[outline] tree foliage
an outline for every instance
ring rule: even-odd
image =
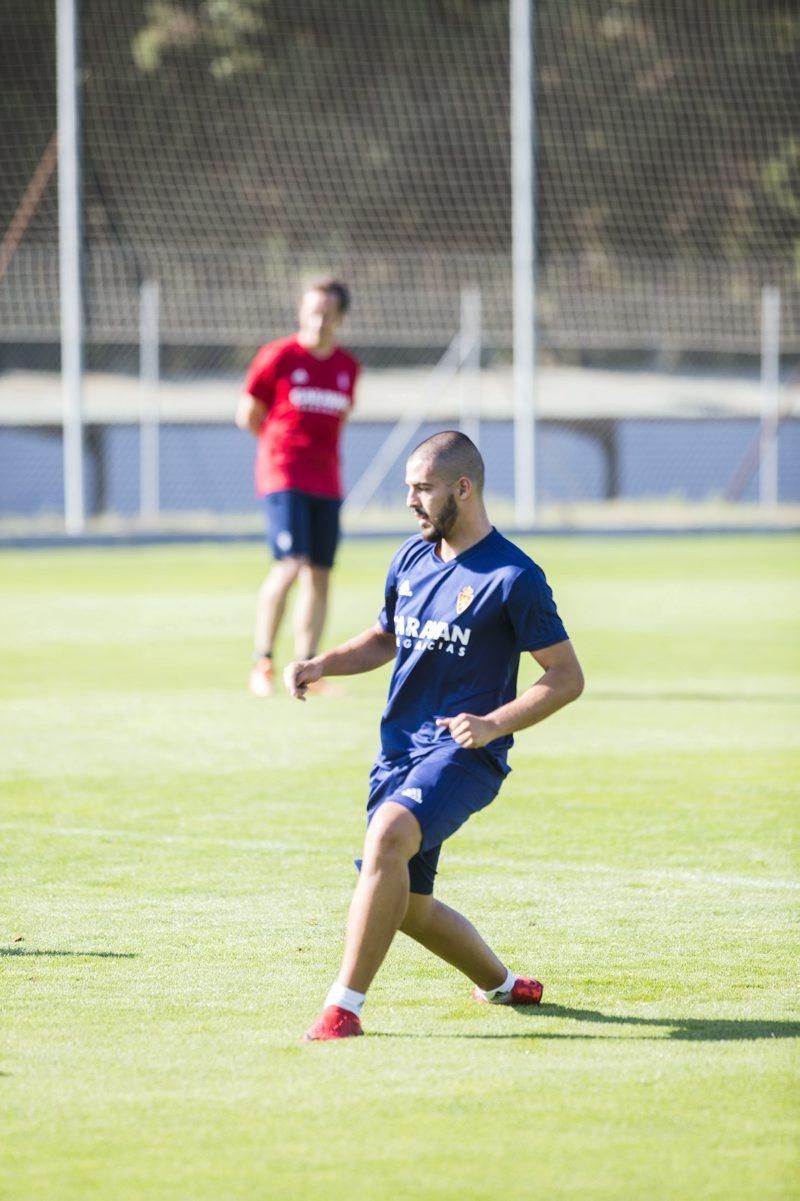
[[[323,238],[363,247],[449,245],[490,253],[506,252],[510,235],[507,0],[146,0],[83,0],[81,7],[82,98],[89,235],[108,235],[110,227],[127,240],[226,245],[272,239],[291,249]],[[541,252],[736,259],[786,258],[800,246],[799,11],[784,0],[537,0],[537,169]],[[0,63],[5,82],[0,105],[6,173],[0,189],[0,223],[5,229],[55,123],[54,5],[49,0],[7,0]],[[28,236],[53,237],[54,207],[44,204]]]

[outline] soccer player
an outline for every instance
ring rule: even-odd
[[[262,346],[252,361],[236,413],[236,425],[257,437],[255,476],[257,493],[264,498],[273,564],[259,591],[256,610],[254,661],[250,676],[250,689],[257,697],[268,697],[273,691],[273,650],[291,587],[298,581],[298,594],[294,616],[295,656],[307,659],[315,654],[326,616],[330,574],[339,538],[339,513],[342,497],[339,445],[342,428],[352,407],[359,362],[337,345],[337,333],[351,301],[345,284],[327,277],[312,284],[304,293],[299,308],[299,328],[296,335]]]
[[[515,733],[541,721],[581,695],[583,674],[540,567],[491,525],[483,501],[484,465],[476,446],[462,433],[445,431],[419,444],[406,464],[407,504],[417,517],[419,532],[394,555],[386,580],[384,605],[376,625],[335,649],[288,666],[283,676],[290,694],[303,701],[308,688],[323,677],[361,673],[395,660],[381,727],[381,749],[370,776],[367,831],[358,881],[350,907],[343,960],[319,1020],[306,1032],[306,1042],[361,1035],[360,1011],[369,987],[399,929],[465,974],[474,984],[474,999],[499,1004],[538,1005],[543,986],[534,979],[517,976],[491,949],[467,919],[432,896],[441,843],[495,797],[508,771],[507,755]],[[529,652],[544,671],[536,683],[519,696],[515,694],[520,653]]]

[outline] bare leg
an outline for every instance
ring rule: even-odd
[[[299,570],[299,590],[294,615],[295,654],[301,660],[313,657],[317,651],[326,616],[330,574],[330,569],[304,563]]]
[[[420,847],[421,833],[418,822],[406,808],[393,802],[386,802],[379,810],[368,828],[361,871],[349,911],[345,949],[337,982],[348,988],[365,993],[379,968],[406,913],[409,897],[408,861]]]
[[[410,894],[407,910],[400,929],[436,955],[457,968],[482,989],[495,989],[505,981],[507,972],[501,961],[484,941],[476,929],[464,916],[430,896],[418,894]]]
[[[289,591],[304,562],[296,558],[288,557],[275,561],[271,570],[263,582],[258,594],[256,610],[255,635],[256,652],[271,651],[275,642],[284,612]]]

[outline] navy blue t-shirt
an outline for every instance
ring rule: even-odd
[[[435,719],[467,712],[482,716],[515,698],[520,654],[551,646],[568,638],[542,570],[521,550],[495,530],[447,563],[436,554],[436,546],[415,535],[397,551],[387,573],[384,607],[378,619],[381,627],[396,636],[397,653],[381,726],[382,761],[423,753],[454,740],[446,728],[435,725]],[[509,734],[490,743],[486,749],[505,771],[506,754],[514,739]]]

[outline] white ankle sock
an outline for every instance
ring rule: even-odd
[[[489,990],[479,989],[483,996],[490,1001],[500,994],[506,993],[511,990],[518,977],[515,973],[508,969],[505,981],[495,988]]]
[[[333,1005],[347,1010],[359,1017],[365,1000],[366,994],[347,988],[336,982],[329,989],[325,1003],[325,1007]]]

